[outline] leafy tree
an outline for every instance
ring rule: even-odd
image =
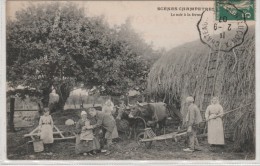
[[[73,4],[62,5],[59,3],[51,3],[47,4],[42,4],[38,6],[31,5],[26,9],[16,12],[16,20],[12,21],[8,21],[7,30],[7,79],[11,86],[22,85],[32,87],[41,90],[43,95],[42,102],[44,106],[48,106],[49,96],[54,87],[59,97],[58,104],[62,109],[71,91],[78,81],[83,78],[79,76],[82,72],[80,67],[78,64],[81,60],[81,55],[88,51],[95,55],[95,50],[88,49],[91,44],[91,40],[95,38],[91,32],[85,29],[82,29],[82,24],[88,24],[90,20],[83,15],[85,15],[83,9],[80,9]]]
[[[8,20],[7,25],[7,79],[9,86],[14,87],[21,85],[34,88],[42,94],[42,102],[44,106],[48,106],[49,99],[49,95],[54,88],[59,96],[58,106],[57,109],[63,109],[66,101],[74,87],[82,83],[90,89],[94,86],[99,88],[102,94],[117,95],[121,95],[126,93],[130,89],[144,84],[150,65],[144,55],[152,54],[156,54],[151,47],[146,44],[131,28],[130,23],[127,23],[119,27],[110,28],[102,17],[89,17],[85,16],[84,10],[71,3],[67,3],[64,5],[60,3],[49,3],[36,6],[32,4],[27,8],[16,12],[16,20]]]

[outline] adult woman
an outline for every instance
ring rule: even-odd
[[[89,127],[88,129],[89,124],[87,125],[86,126],[86,122],[88,122],[87,115],[86,111],[82,111],[81,114],[81,119],[77,122],[76,127],[77,133],[78,133],[76,137],[76,144],[75,148],[76,154],[80,154],[83,153],[84,155],[88,154],[92,154],[92,152],[96,152],[95,151],[100,149],[100,145],[98,141],[93,135],[93,133]]]
[[[113,113],[114,108],[114,104],[113,103],[109,98],[105,103],[102,108],[102,112],[108,114],[112,116],[112,115],[114,112]]]
[[[205,113],[205,117],[208,122],[208,143],[212,145],[224,145],[224,132],[222,119],[223,113],[223,109],[221,105],[219,103],[218,97],[213,97],[211,101],[211,105],[208,106]]]
[[[102,108],[102,112],[112,117],[111,118],[114,122],[115,120],[112,114],[115,112],[113,112],[114,108],[114,104],[113,103],[109,98],[105,103]],[[112,139],[118,138],[118,131],[116,126],[115,126],[112,133]]]

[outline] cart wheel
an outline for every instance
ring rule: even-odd
[[[142,132],[138,134],[136,139],[138,144],[138,145],[143,146],[144,146],[149,149],[150,148],[151,148],[152,141],[146,142],[141,142],[141,139],[146,139],[145,133],[143,132]]]

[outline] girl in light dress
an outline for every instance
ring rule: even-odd
[[[90,122],[86,117],[85,122],[85,126],[82,127],[82,130],[80,136],[80,140],[83,140],[87,142],[94,139],[93,129],[92,131],[91,127]]]
[[[39,127],[40,139],[43,141],[45,149],[47,150],[45,151],[49,151],[51,147],[53,142],[54,142],[53,135],[53,120],[51,116],[50,114],[49,116],[49,108],[44,108],[43,112],[45,113],[40,117],[39,123]]]

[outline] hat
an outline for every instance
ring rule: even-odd
[[[190,96],[186,98],[186,102],[194,102],[194,98],[191,96]]]
[[[84,115],[88,114],[85,112],[87,111],[82,111],[81,114],[81,116]]]

